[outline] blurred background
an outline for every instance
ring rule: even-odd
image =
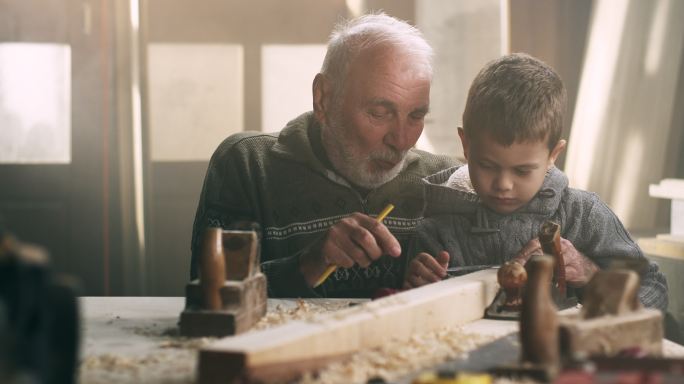
[[[564,134],[570,146],[557,165],[566,171],[574,187],[598,192],[633,233],[656,233],[669,225],[670,202],[649,197],[648,186],[665,178],[684,178],[684,14],[684,0],[265,0],[0,0],[0,214],[19,238],[48,248],[56,270],[78,277],[84,295],[181,295],[189,275],[190,237],[194,213],[209,157],[227,135],[244,130],[277,131],[289,120],[311,108],[311,83],[323,60],[328,35],[336,21],[378,9],[419,26],[437,51],[430,112],[418,148],[459,157],[463,156],[457,131],[470,81],[486,62],[507,52],[526,52],[549,63],[558,71],[568,88],[569,102]]]

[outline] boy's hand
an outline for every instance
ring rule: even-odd
[[[419,287],[424,285],[442,280],[447,274],[447,269],[449,262],[449,253],[445,251],[441,251],[436,258],[427,253],[420,253],[410,262],[404,282],[404,289],[409,289]]]
[[[561,238],[560,242],[561,246],[561,254],[563,258],[565,266],[565,277],[568,285],[574,287],[581,287],[587,284],[595,272],[599,270],[598,266],[591,260],[577,250],[569,240]],[[523,264],[531,257],[536,254],[542,254],[543,252],[538,238],[534,238],[528,242],[514,258]]]
[[[571,287],[581,287],[587,284],[591,278],[600,269],[594,262],[577,250],[569,240],[561,238],[561,253],[563,256],[565,265],[566,281]]]

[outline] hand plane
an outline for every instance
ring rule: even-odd
[[[186,303],[179,322],[181,335],[193,337],[210,336],[220,337],[241,333],[251,328],[266,312],[267,299],[266,278],[260,270],[258,236],[255,230],[224,230],[220,228],[208,228],[204,234],[199,262],[200,272],[198,280],[194,280],[186,285]]]
[[[501,266],[497,274],[497,278],[501,288],[492,303],[485,311],[485,317],[497,319],[518,319],[520,315],[522,300],[527,281],[527,271],[520,262],[510,261]],[[539,238],[543,253],[552,257],[554,264],[553,274],[551,280],[551,296],[556,306],[560,309],[572,308],[577,305],[577,299],[573,297],[568,297],[563,256],[561,252],[560,241],[560,225],[547,220],[540,229]]]

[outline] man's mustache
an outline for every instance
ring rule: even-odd
[[[408,151],[399,151],[388,148],[388,149],[380,151],[375,152],[369,155],[368,158],[370,160],[378,160],[385,161],[393,163],[398,163],[404,159]]]

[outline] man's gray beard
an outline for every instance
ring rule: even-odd
[[[353,184],[368,189],[374,189],[394,179],[401,171],[404,167],[407,151],[399,152],[389,148],[365,156],[359,153],[354,145],[347,135],[344,128],[337,124],[323,127],[322,138],[324,148],[329,159],[336,171],[346,179]],[[370,171],[370,163],[375,160],[383,160],[397,163],[398,164],[388,171]]]

